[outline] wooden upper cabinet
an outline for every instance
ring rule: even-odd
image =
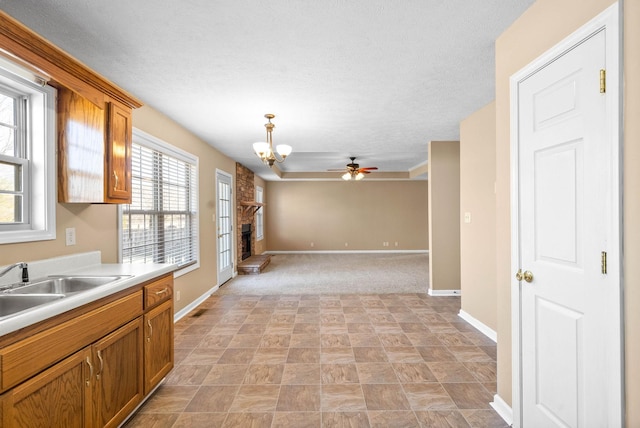
[[[112,101],[99,106],[70,90],[61,87],[58,94],[58,201],[68,203],[131,203],[131,152],[132,130],[131,109]]]
[[[143,106],[140,101],[8,15],[0,10],[0,54],[30,70],[58,89],[58,167],[59,187],[58,196],[59,202],[129,203],[131,199],[131,185],[130,158],[132,126],[131,109]]]
[[[131,109],[120,106],[113,102],[107,103],[108,117],[106,139],[105,144],[106,154],[105,189],[106,197],[105,202],[122,203],[131,203],[131,155],[132,133],[132,118]]]

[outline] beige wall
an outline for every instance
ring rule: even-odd
[[[640,262],[640,224],[636,220],[640,219],[640,147],[640,121],[636,118],[640,118],[640,2],[636,0],[624,2],[624,42],[625,48],[624,59],[624,115],[625,119],[624,132],[624,158],[623,162],[624,202],[624,260],[623,260],[625,283],[624,287],[625,307],[626,350],[625,354],[626,366],[626,383],[627,427],[640,427],[640,367],[638,363],[640,359]]]
[[[199,158],[199,206],[200,268],[177,278],[175,282],[175,291],[180,291],[181,300],[175,302],[175,311],[177,312],[202,295],[217,284],[217,249],[215,224],[216,202],[215,186],[216,178],[216,169],[220,169],[235,177],[235,161],[222,154],[167,117],[147,106],[134,110],[133,119],[133,126],[190,153]]]
[[[369,181],[365,180],[358,182],[329,181],[315,182],[267,182],[265,221],[269,245],[268,249],[272,251],[372,250],[424,250],[428,248],[427,196],[428,186],[426,181]],[[383,247],[383,242],[389,242],[389,247]]]
[[[103,263],[117,263],[117,210],[115,205],[83,204],[57,204],[56,213],[56,240],[40,241],[17,244],[0,244],[0,265],[5,265],[20,261],[32,261],[65,255],[90,251],[101,251]],[[65,246],[65,230],[68,226],[76,229],[76,246]]]
[[[610,0],[539,0],[497,39],[496,46],[496,109],[497,135],[496,158],[497,193],[497,233],[498,331],[498,395],[511,404],[511,305],[510,282],[512,273],[510,268],[509,151],[509,77],[609,6],[614,3]],[[634,220],[640,217],[640,170],[637,166],[640,161],[640,125],[636,119],[640,116],[640,2],[633,0],[624,3],[624,136],[623,149],[624,249],[625,338],[627,427],[640,427],[640,369],[637,364],[640,359],[640,264],[640,225]]]
[[[496,249],[495,169],[496,129],[494,101],[461,122],[460,129],[460,210],[461,214],[460,239],[460,271],[462,310],[495,331],[497,327]],[[465,223],[464,218],[465,213],[470,213],[471,223]]]
[[[460,145],[458,141],[430,141],[428,151],[429,173],[428,188],[429,226],[430,272],[430,290],[460,290]]]

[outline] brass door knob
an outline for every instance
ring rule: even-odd
[[[523,272],[519,269],[515,276],[518,281],[522,281],[523,279],[530,284],[533,280],[533,276],[532,272],[528,271]]]

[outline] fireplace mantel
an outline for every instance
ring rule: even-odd
[[[265,206],[265,204],[263,203],[258,202],[254,201],[241,201],[240,204],[243,208],[243,214],[244,214],[252,208],[254,208],[252,215],[256,213],[259,209]]]

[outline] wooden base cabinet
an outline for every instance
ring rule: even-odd
[[[173,325],[173,274],[168,274],[131,289],[130,293],[104,304],[97,302],[85,313],[33,334],[27,330],[16,342],[0,349],[0,379],[5,381],[0,398],[0,427],[118,427],[171,370],[174,362]],[[55,343],[61,360],[53,360],[38,370],[28,370],[29,363],[47,361],[43,356],[37,360],[39,352],[52,354],[53,349]],[[84,335],[76,328],[78,324],[97,333]],[[30,360],[18,360],[21,356]]]
[[[143,400],[143,379],[142,318],[140,317],[107,336],[92,346],[95,375],[94,380],[94,410],[96,422],[95,426],[104,427],[117,427],[136,407]]]
[[[173,358],[174,354],[173,325],[173,308],[172,301],[166,301],[166,302],[151,310],[144,316],[145,338],[145,358],[144,362],[145,380],[144,394],[150,393],[153,389],[169,372],[173,367],[174,362]]]
[[[92,383],[90,377],[90,369],[91,351],[89,347],[67,358],[58,364],[7,392],[2,398],[2,427],[66,427],[70,428],[92,426]]]

